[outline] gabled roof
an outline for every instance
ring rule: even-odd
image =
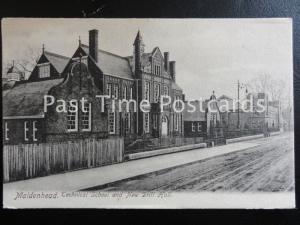
[[[132,71],[131,70],[128,59],[124,57],[108,52],[98,49],[98,61],[96,64],[103,73],[109,75],[114,75],[122,77],[122,78],[133,79]],[[89,53],[89,46],[82,44],[81,43],[81,48],[82,48],[88,56]]]
[[[55,68],[59,73],[62,73],[64,69],[68,62],[69,62],[70,58],[54,53],[46,51],[45,50],[43,54],[45,55],[45,56],[49,61]]]
[[[50,80],[35,82],[29,82],[18,84],[11,89],[5,91],[2,96],[3,104],[3,117],[25,116],[40,116],[44,114],[43,109],[44,111],[44,95],[48,94],[51,88],[61,83],[64,79],[54,79]]]

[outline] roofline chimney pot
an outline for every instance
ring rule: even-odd
[[[89,31],[89,54],[97,63],[98,61],[98,30],[96,29],[94,29]]]

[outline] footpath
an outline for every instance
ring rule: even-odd
[[[60,192],[69,191],[76,191],[90,188],[141,175],[190,163],[209,158],[258,146],[259,143],[239,142],[229,144],[205,149],[204,146],[195,146],[198,148],[187,151],[182,151],[178,152],[178,149],[171,148],[165,151],[173,154],[166,154],[149,157],[150,155],[146,158],[142,158],[135,160],[126,161],[121,163],[96,168],[79,170],[65,173],[36,178],[8,183],[3,184],[3,195],[4,197],[6,192],[17,191],[62,191]]]

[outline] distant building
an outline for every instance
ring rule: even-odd
[[[241,106],[238,111],[238,106],[230,107],[234,105],[230,102],[233,102],[233,99],[229,97],[223,98],[218,98],[218,102],[226,98],[230,106],[228,110],[224,112],[221,112],[221,122],[223,126],[226,130],[228,132],[242,130],[250,130],[259,132],[263,132],[264,129],[274,130],[278,130],[280,126],[280,120],[279,101],[268,101],[268,95],[264,93],[250,93],[246,96],[246,100],[248,100],[248,104],[246,106],[246,110],[243,110]],[[265,111],[261,112],[261,108],[259,104],[265,107]],[[252,109],[249,100],[252,99],[253,104]]]
[[[20,72],[16,67],[13,62],[12,66],[7,70],[7,72],[3,78],[2,76],[2,90],[6,90],[12,88],[15,84],[17,82],[24,80],[24,73]]]
[[[207,126],[206,111],[202,112],[198,109],[200,109],[200,102],[196,100],[195,101],[191,101],[191,104],[195,106],[197,111],[193,112],[189,112],[190,109],[186,101],[185,104],[185,108],[183,116],[184,124],[184,136],[187,137],[206,137],[207,131]],[[206,109],[206,106],[204,106],[204,109]]]
[[[221,116],[218,103],[215,95],[213,91],[213,93],[208,100],[201,102],[196,100],[189,103],[185,102],[185,108],[183,117],[184,123],[184,137],[199,137],[212,138],[216,138],[223,135],[222,133]],[[188,104],[195,106],[196,111],[189,112],[192,108]]]

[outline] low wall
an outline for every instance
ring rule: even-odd
[[[200,143],[198,144],[188,145],[177,147],[168,148],[164,149],[149,151],[137,153],[134,153],[126,155],[126,159],[128,159],[130,160],[144,158],[153,156],[177,152],[190,150],[198,148],[206,148],[208,144],[204,143]]]
[[[263,138],[264,136],[264,134],[259,134],[257,135],[245,136],[237,138],[227,139],[226,140],[226,144],[238,142],[242,141],[251,140],[259,138]],[[275,131],[277,132],[272,132],[271,131],[270,136],[273,136],[281,134],[281,132],[279,131]]]
[[[124,159],[124,142],[122,138],[115,138],[111,139],[93,139],[64,142],[32,144],[8,145],[3,145],[3,181],[7,182],[37,177],[68,171],[105,165],[122,162]]]
[[[259,135],[254,135],[241,137],[237,138],[230,139],[226,139],[226,144],[238,142],[243,141],[255,139],[259,138],[263,138],[264,136],[264,134],[257,134]]]
[[[140,152],[156,150],[164,148],[176,147],[189,145],[203,143],[205,138],[201,137],[194,137],[190,138],[182,137],[162,137],[160,138],[142,138],[134,140],[132,143],[125,146],[125,153],[136,153]]]

